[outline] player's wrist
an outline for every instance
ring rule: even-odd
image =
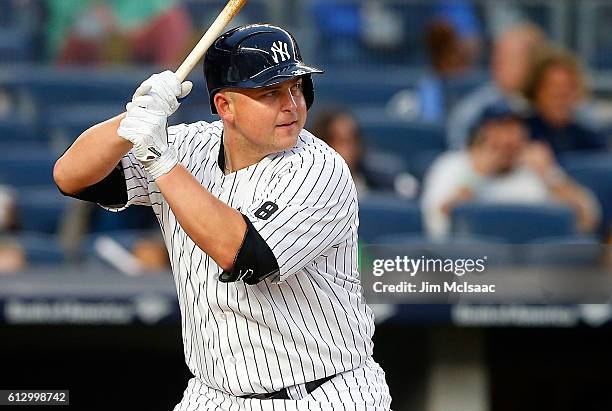
[[[154,160],[146,162],[143,162],[144,167],[154,180],[171,171],[178,163],[178,156],[176,150],[173,146],[168,146],[162,153],[160,157]]]

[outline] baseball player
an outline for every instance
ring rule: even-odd
[[[95,126],[83,133],[57,162],[53,176],[63,194],[95,202],[114,212],[135,205],[151,206],[158,218],[170,258],[182,316],[182,331],[186,363],[194,375],[175,411],[216,410],[389,410],[391,400],[383,371],[372,358],[373,315],[363,300],[357,269],[357,196],[348,168],[339,155],[303,128],[315,95],[311,75],[323,71],[304,65],[294,37],[282,28],[257,24],[232,29],[219,37],[205,54],[204,69],[212,109],[222,120],[167,127],[167,119],[193,87],[168,71],[151,76],[138,87],[124,114]]]

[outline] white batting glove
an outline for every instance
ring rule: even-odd
[[[176,149],[172,146],[168,146],[167,128],[168,106],[162,99],[149,95],[143,95],[136,98],[126,106],[127,115],[121,122],[117,132],[120,137],[132,142],[134,154],[147,170],[154,180],[167,173],[178,163]]]
[[[189,81],[180,82],[180,81],[174,72],[167,70],[164,72],[152,75],[139,86],[134,93],[132,101],[141,96],[149,95],[158,99],[164,102],[163,107],[165,113],[168,117],[177,110],[180,104],[177,98],[181,99],[187,96],[192,89],[193,83]]]

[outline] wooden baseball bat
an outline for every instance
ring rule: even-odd
[[[184,81],[189,74],[193,69],[215,40],[215,39],[221,35],[231,20],[240,10],[243,7],[247,0],[229,0],[224,8],[194,48],[179,67],[175,73],[180,80]]]

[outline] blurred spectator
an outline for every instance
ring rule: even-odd
[[[0,185],[0,233],[17,230],[19,227],[18,215],[17,214],[14,190],[8,186],[4,185]]]
[[[491,64],[491,73],[493,81],[482,86],[464,98],[454,107],[449,116],[447,127],[448,142],[451,149],[461,149],[465,147],[469,137],[469,132],[487,106],[503,103],[507,103],[512,105],[517,109],[525,108],[526,104],[520,95],[528,72],[538,52],[544,45],[545,41],[544,36],[538,28],[530,24],[521,24],[507,30],[495,41]]]
[[[446,83],[454,78],[464,73],[469,69],[471,64],[468,50],[460,41],[452,25],[443,21],[438,21],[431,24],[427,29],[426,42],[431,68],[426,75],[419,80],[416,91],[419,102],[421,119],[427,121],[439,121],[444,120],[451,103],[446,90]]]
[[[606,143],[604,138],[592,129],[579,123],[577,118],[579,109],[588,91],[585,76],[577,60],[572,54],[559,50],[552,50],[536,62],[529,74],[523,91],[533,110],[527,121],[531,138],[548,144],[556,154],[566,151],[581,150],[601,150],[606,148]]]
[[[588,232],[594,229],[598,219],[598,206],[590,193],[569,179],[558,167],[550,150],[540,142],[529,143],[527,129],[522,119],[506,105],[496,105],[485,110],[474,129],[467,149],[446,153],[436,160],[425,179],[422,203],[425,225],[430,236],[436,239],[442,239],[448,235],[450,228],[449,216],[453,208],[460,204],[471,201],[478,201],[492,203],[528,203],[537,204],[555,202],[566,204],[576,211],[578,229],[582,232]]]
[[[126,230],[124,231],[111,232],[95,236],[90,240],[92,253],[84,256],[90,265],[95,265],[101,262],[107,264],[128,275],[140,275],[169,270],[170,264],[167,249],[159,233],[140,230]]]
[[[418,191],[419,184],[417,179],[405,170],[405,166],[401,160],[397,163],[397,157],[392,154],[373,150],[366,153],[364,146],[360,128],[355,117],[349,110],[339,107],[328,107],[320,110],[315,113],[309,129],[317,137],[324,141],[341,155],[347,164],[354,180],[358,194],[362,196],[369,191],[394,191],[397,195],[407,198],[414,198]]]
[[[121,213],[115,213],[104,210],[92,203],[81,201],[72,203],[68,216],[62,223],[59,234],[61,242],[69,260],[78,261],[81,257],[81,252],[82,244],[90,233],[111,233],[115,231],[140,230],[152,229],[159,227],[159,223],[155,215],[150,207],[131,207]]]
[[[444,21],[450,24],[457,36],[460,48],[465,51],[467,58],[472,62],[478,60],[482,45],[482,32],[480,24],[478,20],[473,2],[464,0],[439,0],[434,6],[434,20],[440,21]]]
[[[362,4],[361,13],[363,23],[361,31],[361,35],[364,45],[375,51],[391,53],[400,49],[404,35],[404,30],[402,18],[395,13],[387,6],[384,3],[377,0],[367,0]]]
[[[450,76],[462,73],[469,67],[470,63],[469,55],[465,47],[461,44],[455,31],[451,25],[443,21],[433,22],[428,28],[426,35],[426,42],[432,68],[438,74],[442,76]]]
[[[132,246],[132,253],[140,263],[144,270],[156,272],[169,269],[170,267],[169,259],[167,250],[163,241],[159,236],[152,236],[137,239]]]
[[[0,240],[0,275],[9,274],[22,270],[26,265],[26,257],[25,252],[21,246],[18,243],[7,240]]]
[[[484,14],[484,18],[487,23],[487,29],[491,37],[496,38],[498,37],[510,28],[521,24],[529,19],[529,14],[525,7],[526,4],[512,0],[498,0],[493,2],[482,2],[482,10]]]
[[[347,164],[350,170],[356,186],[359,195],[366,193],[375,183],[368,175],[363,163],[363,145],[359,127],[354,117],[349,111],[339,108],[329,108],[318,113],[315,117],[312,124],[312,133],[326,143],[340,154]]]
[[[187,51],[192,39],[192,25],[186,11],[173,0],[110,0],[106,1],[94,0],[47,0],[49,17],[47,29],[48,33],[48,47],[52,57],[62,64],[140,63],[145,64],[156,64],[168,67],[176,67]]]

